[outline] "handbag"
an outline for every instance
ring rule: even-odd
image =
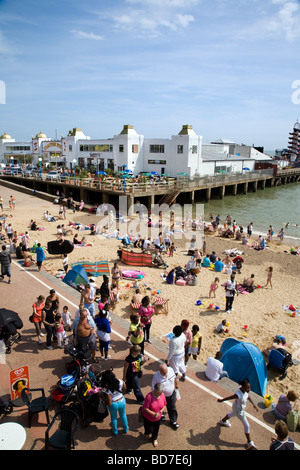
[[[33,314],[29,316],[29,320],[32,324],[33,323]]]
[[[144,418],[143,420],[144,416],[143,411],[143,406],[141,406],[138,411],[138,420],[139,422],[143,422]]]
[[[299,419],[299,414],[298,410],[288,411],[286,418],[286,420],[288,427],[288,429],[293,432],[294,432],[297,430]]]
[[[99,399],[98,410],[99,413],[102,414],[106,413],[107,409],[107,405],[103,398],[100,397]]]

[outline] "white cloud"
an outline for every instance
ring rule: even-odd
[[[91,32],[86,32],[78,30],[74,30],[70,31],[78,38],[80,39],[84,39],[99,40],[103,40],[104,38],[103,36],[97,35]]]
[[[300,37],[300,30],[299,26],[300,22],[300,6],[298,2],[293,0],[272,0],[272,4],[280,6],[279,10],[271,19],[268,26],[269,31],[278,33],[278,34],[282,31],[284,32],[287,40],[289,41],[293,41]]]

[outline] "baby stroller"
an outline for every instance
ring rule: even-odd
[[[167,266],[161,255],[158,253],[154,254],[153,253],[152,261],[153,265],[159,267],[164,266],[162,267],[166,267]]]
[[[283,375],[279,378],[282,380],[287,376],[287,368],[293,365],[292,356],[290,353],[283,348],[279,348],[271,351],[269,355],[269,361],[267,365],[268,369],[272,368],[276,370],[282,374]]]
[[[83,428],[92,422],[102,422],[107,417],[109,413],[106,405],[101,397],[101,389],[98,385],[98,381],[96,377],[89,374],[89,377],[85,378],[81,378],[78,382],[77,391],[77,399],[76,403],[73,403],[71,407],[81,418]]]
[[[11,310],[6,309],[1,307],[0,312],[0,339],[4,342],[6,349],[6,354],[10,353],[14,343],[20,340],[21,334],[17,331],[23,328],[23,323],[21,319],[17,313]]]
[[[79,361],[74,359],[66,365],[66,370],[67,374],[63,375],[52,392],[52,398],[59,404],[63,405],[77,398],[76,391],[77,393],[77,384],[81,376],[81,365]]]

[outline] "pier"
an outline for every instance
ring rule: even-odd
[[[128,213],[130,209],[137,201],[149,208],[154,204],[161,204],[186,203],[207,202],[217,198],[222,199],[228,195],[245,194],[272,187],[300,181],[300,168],[280,170],[268,169],[232,174],[218,174],[211,176],[196,176],[192,179],[183,175],[176,178],[168,178],[163,182],[152,182],[148,179],[141,183],[133,183],[128,179],[109,180],[103,181],[93,178],[82,179],[71,177],[62,180],[51,181],[47,180],[47,174],[40,174],[33,177],[27,177],[20,175],[0,175],[0,181],[4,186],[13,187],[20,186],[19,190],[29,193],[36,191],[42,197],[49,200],[53,200],[57,192],[63,192],[66,198],[72,196],[75,201],[83,200],[87,206],[104,203],[111,204],[117,209],[119,208],[119,196],[127,196]]]

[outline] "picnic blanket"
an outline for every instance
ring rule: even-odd
[[[102,275],[103,276],[104,274],[109,275],[109,270],[108,261],[98,261],[94,262],[86,261],[81,261],[72,264],[72,269],[76,266],[81,266],[85,271],[88,275],[91,275],[95,277]]]
[[[132,266],[152,266],[152,254],[140,253],[136,253],[132,252],[122,249],[121,256],[121,260],[124,264]]]

